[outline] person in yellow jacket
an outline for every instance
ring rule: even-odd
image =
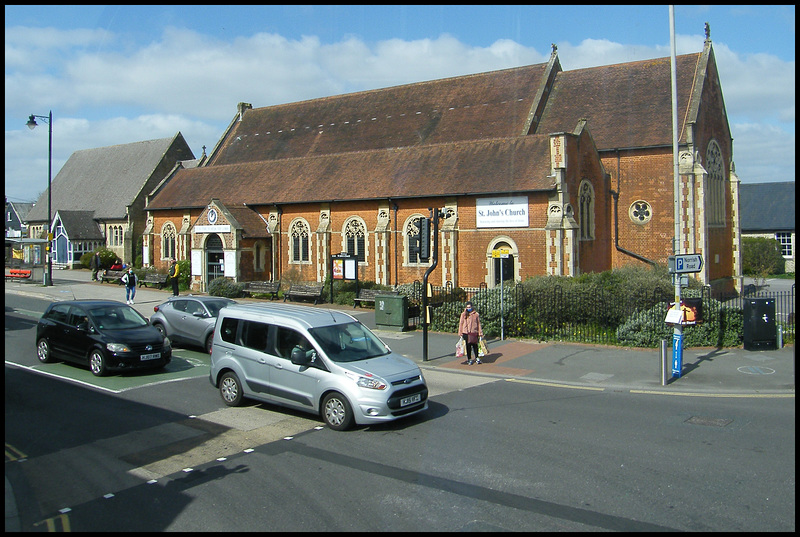
[[[467,361],[468,365],[475,363],[482,363],[480,359],[478,350],[479,340],[483,335],[479,315],[473,306],[472,301],[467,301],[465,309],[460,316],[458,332],[461,337],[465,340]],[[472,358],[474,353],[475,361]]]
[[[179,277],[180,270],[175,258],[172,258],[172,263],[169,270],[169,276],[171,280],[173,292],[173,296],[178,296],[179,294],[178,275]]]

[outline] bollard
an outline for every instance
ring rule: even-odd
[[[668,378],[669,362],[667,350],[667,340],[661,340],[661,383],[663,387],[667,384]]]

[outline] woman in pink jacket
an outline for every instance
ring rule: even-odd
[[[478,313],[473,307],[472,301],[468,301],[465,308],[460,317],[458,332],[462,339],[464,339],[466,344],[466,353],[468,365],[475,363],[472,358],[474,353],[475,360],[478,364],[482,363],[479,357],[478,352],[479,338],[483,338],[483,334]]]

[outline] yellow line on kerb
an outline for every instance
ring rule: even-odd
[[[519,379],[511,378],[506,379],[506,381],[523,383],[543,386],[554,387],[567,388],[591,391],[604,391],[606,388],[600,388],[580,386],[571,385],[548,382],[535,381]]]
[[[652,390],[630,390],[630,393],[642,394],[663,395],[698,397],[727,398],[794,398],[795,394],[728,394],[706,393],[682,392],[668,392]]]

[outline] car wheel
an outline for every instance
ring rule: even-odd
[[[242,391],[242,387],[237,375],[233,371],[228,371],[222,375],[219,384],[219,388],[220,394],[224,402],[228,406],[237,406],[241,403],[243,396]]]
[[[161,323],[154,323],[153,326],[157,329],[158,329],[161,334],[163,337],[167,337],[166,329],[165,328]]]
[[[104,356],[102,352],[98,349],[94,349],[90,352],[89,359],[89,363],[90,369],[92,374],[99,377],[105,375],[107,371],[106,361]]]
[[[330,428],[338,431],[342,431],[351,427],[353,423],[353,413],[349,403],[345,397],[337,392],[333,392],[325,396],[322,403],[322,417],[325,422]]]
[[[52,352],[49,343],[46,339],[43,338],[38,341],[37,346],[37,354],[38,358],[41,363],[51,363],[55,361],[52,355]]]
[[[205,346],[206,352],[210,355],[212,351],[212,346],[214,335],[213,330],[207,337],[205,342]]]

